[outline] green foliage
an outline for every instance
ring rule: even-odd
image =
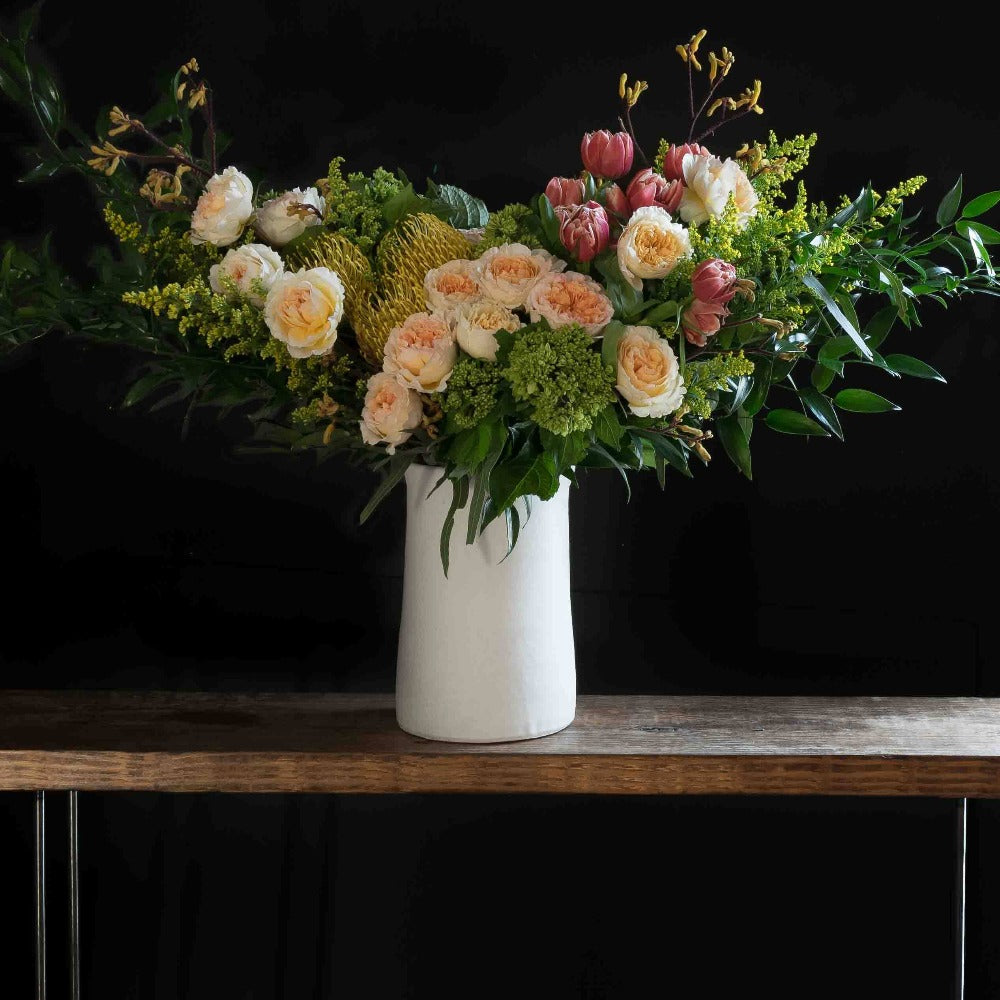
[[[525,406],[531,421],[558,436],[590,429],[597,414],[613,401],[614,369],[604,364],[588,333],[580,327],[568,327],[553,331],[542,325],[528,326],[516,335],[502,373],[510,386],[514,399]]]
[[[370,176],[360,172],[349,173],[345,178],[342,170],[344,158],[336,157],[331,160],[323,190],[326,201],[325,224],[331,229],[351,239],[365,255],[371,256],[377,244],[395,219],[387,219],[385,206],[404,191],[404,181],[379,166]]]
[[[729,352],[712,355],[703,360],[693,361],[686,366],[685,373],[686,392],[684,400],[684,409],[703,420],[709,419],[716,400],[717,394],[730,388],[732,383],[743,377],[753,375],[755,368],[754,364],[741,351],[733,353]]]

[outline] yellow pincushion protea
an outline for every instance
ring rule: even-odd
[[[425,307],[424,279],[428,271],[454,259],[468,259],[471,245],[459,231],[433,215],[421,213],[405,217],[382,240],[377,253],[378,278],[374,279],[367,259],[349,240],[336,233],[324,232],[309,242],[307,246],[288,255],[290,263],[303,267],[326,266],[338,273],[346,289],[345,313],[355,332],[360,349],[366,360],[376,367],[381,367],[384,346],[391,330],[413,313],[423,311]]]

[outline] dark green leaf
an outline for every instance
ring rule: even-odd
[[[593,422],[593,430],[597,439],[613,450],[617,450],[624,430],[618,416],[618,409],[616,404],[612,404],[598,413]]]
[[[26,99],[26,95],[20,84],[15,80],[13,76],[4,69],[0,67],[0,88],[7,96],[12,101],[19,104],[24,103]]]
[[[505,509],[504,513],[506,522],[507,540],[507,552],[502,562],[510,555],[516,545],[519,536],[520,524],[520,515],[515,505]]]
[[[845,331],[865,357],[870,357],[870,352],[863,339],[859,330],[852,323],[826,289],[815,276],[808,274],[802,274],[801,280],[823,304],[828,312]]]
[[[655,453],[661,455],[678,471],[689,478],[693,475],[690,470],[688,463],[688,454],[682,445],[675,439],[655,432],[630,428],[629,432],[633,440],[637,439],[648,442],[652,447]]]
[[[796,411],[788,409],[774,409],[767,414],[766,421],[767,425],[774,430],[784,433],[790,434],[820,436],[829,436],[828,431],[810,418]]]
[[[532,494],[544,500],[552,497],[558,488],[559,476],[552,456],[532,450],[530,440],[517,456],[496,465],[490,477],[490,492],[493,503],[498,510],[506,509],[519,497]]]
[[[889,368],[902,375],[935,380],[946,382],[945,378],[931,366],[920,360],[904,354],[890,354],[885,357],[885,361]]]
[[[655,468],[657,481],[662,491],[666,489],[666,470],[667,466],[666,461],[662,455],[656,454],[654,459],[655,463]]]
[[[450,543],[456,515],[458,511],[464,508],[468,500],[469,492],[469,479],[463,476],[459,478],[451,480],[453,489],[452,501],[443,524],[440,540],[440,556],[445,577],[447,577],[450,563]]]
[[[123,407],[131,407],[148,396],[159,387],[175,378],[171,373],[155,372],[146,375],[136,381],[129,389],[122,402]]]
[[[970,230],[975,231],[979,236],[983,244],[988,245],[996,245],[1000,244],[1000,231],[980,222],[961,220],[956,225],[956,230],[968,239]]]
[[[398,453],[390,458],[389,463],[385,477],[360,515],[359,523],[364,524],[385,498],[402,479],[408,467],[417,457],[413,451],[412,452]]]
[[[553,457],[557,471],[561,474],[578,464],[585,456],[588,446],[588,441],[582,431],[574,431],[567,435],[556,435],[542,428],[540,432],[540,443],[543,450]]]
[[[831,368],[820,365],[816,365],[811,374],[811,384],[820,392],[824,392],[828,389],[836,375],[835,371]]]
[[[863,389],[842,389],[834,398],[836,405],[843,410],[861,413],[876,413],[887,412],[901,409],[897,405],[877,394]]]
[[[643,323],[652,326],[656,326],[676,317],[679,307],[678,303],[673,301],[667,301],[665,302],[654,303],[651,309],[643,315]]]
[[[556,246],[560,245],[559,233],[560,226],[554,212],[553,207],[547,197],[544,194],[539,197],[538,208],[543,231],[551,246]]]
[[[804,407],[819,424],[841,440],[844,438],[842,427],[831,400],[813,387],[805,387],[799,390],[799,395]]]
[[[625,331],[625,325],[616,320],[612,320],[603,330],[602,339],[602,359],[604,363],[617,369],[617,352],[618,344]]]
[[[988,252],[982,238],[977,230],[972,228],[971,223],[966,234],[974,255],[978,264],[986,269],[987,273],[992,277],[994,276],[994,269]]]
[[[467,544],[473,544],[480,530],[488,496],[490,476],[507,443],[507,427],[502,421],[491,421],[484,425],[489,428],[490,438],[487,454],[474,475],[475,484],[468,519]]]
[[[752,380],[753,384],[743,404],[742,409],[745,414],[751,417],[759,412],[765,401],[770,387],[773,364],[774,359],[771,357],[767,359],[756,363]]]
[[[996,205],[1000,200],[1000,191],[994,191],[985,193],[970,200],[963,210],[961,215],[965,219],[974,218],[984,214]]]
[[[869,321],[864,330],[864,338],[872,350],[877,350],[891,330],[898,315],[897,311],[894,307],[888,306],[879,310]]]
[[[485,226],[489,219],[489,213],[486,205],[483,201],[452,185],[442,184],[436,188],[434,198],[443,204],[447,210],[446,219],[452,226],[462,229],[475,228]]]
[[[963,187],[963,179],[961,174],[955,184],[944,197],[937,208],[936,221],[939,226],[947,226],[956,216],[961,202]]]
[[[739,418],[735,413],[719,420],[715,423],[717,435],[721,441],[727,454],[739,471],[749,479],[753,479],[749,443]]]
[[[616,469],[622,478],[626,487],[627,501],[631,500],[631,489],[627,471],[620,461],[600,443],[594,442],[591,446],[591,451],[586,464],[596,467],[607,467]],[[595,454],[598,459],[592,459]]]
[[[636,289],[626,281],[620,270],[616,253],[608,252],[595,259],[594,266],[605,279],[605,287],[614,307],[616,315],[627,320],[635,318],[644,303],[642,291]]]

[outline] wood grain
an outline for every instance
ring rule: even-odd
[[[403,734],[394,723],[392,695],[72,692],[12,692],[0,692],[0,790],[59,789],[188,792],[314,792],[318,793],[511,792],[618,794],[791,794],[968,797],[1000,797],[1000,700],[897,698],[580,697],[576,722],[564,732],[539,740],[483,746],[433,743]]]

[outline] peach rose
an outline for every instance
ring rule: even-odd
[[[532,323],[544,318],[553,329],[571,325],[579,325],[596,338],[613,317],[613,305],[600,284],[588,276],[573,271],[562,273],[551,273],[536,284],[529,294],[527,305]]]
[[[471,261],[457,258],[429,271],[424,279],[425,299],[428,310],[444,311],[474,301],[482,297],[482,292],[475,274],[476,264]]]
[[[515,331],[523,325],[513,312],[505,307],[487,300],[482,300],[459,307],[451,316],[453,329],[459,346],[472,357],[495,362],[498,347],[495,334],[500,330]]]
[[[663,417],[677,410],[684,397],[684,384],[676,357],[668,341],[652,328],[645,326],[626,326],[617,346],[617,389],[627,402],[631,411],[639,417]]]
[[[443,391],[457,359],[457,349],[453,333],[446,319],[441,315],[422,312],[410,315],[402,324],[391,331],[384,347],[384,371],[394,376],[401,385],[419,392],[430,393]]]
[[[253,213],[253,189],[251,181],[235,167],[230,166],[220,173],[214,175],[208,180],[192,214],[191,225],[192,240],[196,243],[210,243],[217,246],[226,246],[236,242]]]
[[[302,358],[325,354],[333,348],[337,338],[337,327],[343,315],[345,291],[338,275],[325,266],[293,272],[286,272],[276,279],[269,290],[264,306],[264,317],[272,336],[286,344],[291,357]]]
[[[566,263],[541,248],[533,250],[522,244],[505,244],[485,251],[478,261],[476,275],[484,295],[493,301],[510,308],[524,307],[529,294],[536,283],[550,273],[565,270]]]
[[[386,444],[388,454],[394,454],[396,446],[406,441],[414,429],[420,425],[422,417],[422,406],[419,394],[400,385],[394,376],[382,371],[369,378],[360,424],[360,429],[363,441],[370,445]]]
[[[211,266],[209,274],[210,287],[217,294],[229,295],[234,292],[247,298],[251,303],[260,308],[264,306],[264,298],[272,285],[283,272],[284,266],[281,258],[274,250],[263,244],[246,244],[228,251],[219,263]]]
[[[623,276],[634,289],[642,290],[642,279],[667,277],[681,259],[691,256],[692,251],[688,230],[681,225],[671,221],[671,217],[664,209],[654,206],[640,207],[633,213],[619,239],[617,250],[619,267]]]

